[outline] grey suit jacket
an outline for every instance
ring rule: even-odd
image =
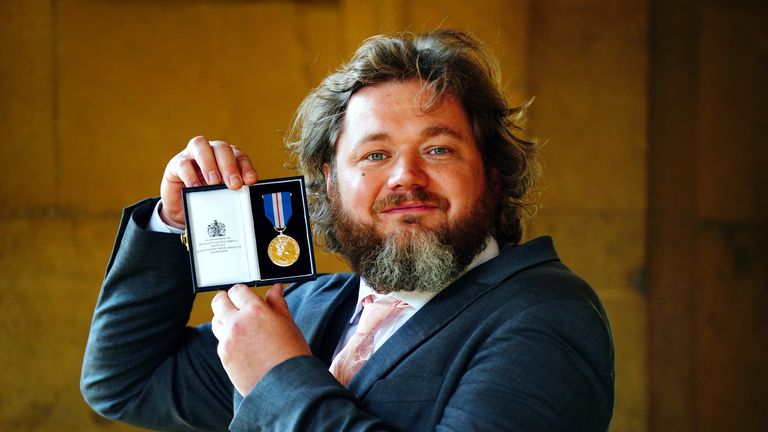
[[[167,430],[329,430],[461,430],[590,431],[606,430],[612,414],[614,395],[614,351],[606,314],[592,289],[560,262],[548,237],[539,238],[518,246],[505,246],[498,257],[466,273],[415,314],[372,357],[345,389],[328,371],[331,356],[355,304],[359,280],[352,274],[326,275],[286,290],[286,299],[295,320],[311,346],[314,356],[291,358],[272,369],[244,399],[236,394],[216,355],[216,341],[208,325],[186,327],[193,298],[187,254],[176,236],[143,230],[155,201],[150,199],[125,210],[97,305],[84,358],[81,388],[87,401],[99,414],[145,427]]]

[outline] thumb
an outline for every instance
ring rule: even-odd
[[[268,291],[265,298],[266,303],[270,306],[271,309],[277,312],[287,318],[293,320],[287,304],[284,298],[283,289],[283,285],[278,283],[273,285]]]

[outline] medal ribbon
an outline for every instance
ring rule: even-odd
[[[290,198],[290,192],[276,192],[262,195],[264,202],[264,208],[266,217],[270,220],[277,231],[282,232],[292,215],[292,208]]]

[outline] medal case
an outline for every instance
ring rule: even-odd
[[[230,288],[234,284],[241,283],[251,286],[316,279],[316,271],[304,181],[304,177],[289,177],[261,181],[251,186],[244,186],[238,191],[229,190],[223,185],[184,188],[182,192],[185,215],[186,231],[181,237],[189,252],[194,291],[199,292]]]

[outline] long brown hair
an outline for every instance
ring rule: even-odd
[[[447,91],[454,94],[461,102],[469,118],[489,176],[490,190],[499,194],[499,210],[493,235],[501,242],[518,243],[522,236],[522,218],[535,212],[535,204],[528,196],[541,175],[536,142],[523,137],[520,125],[527,105],[510,106],[501,89],[498,65],[486,52],[479,41],[465,31],[439,30],[422,34],[379,35],[367,39],[350,60],[308,94],[300,106],[286,144],[295,157],[297,168],[306,178],[315,238],[330,252],[338,252],[338,242],[332,228],[330,207],[322,165],[327,164],[334,168],[335,144],[340,133],[347,105],[354,92],[364,86],[393,80],[418,80],[434,91],[433,96],[423,108],[427,110],[436,105]]]

